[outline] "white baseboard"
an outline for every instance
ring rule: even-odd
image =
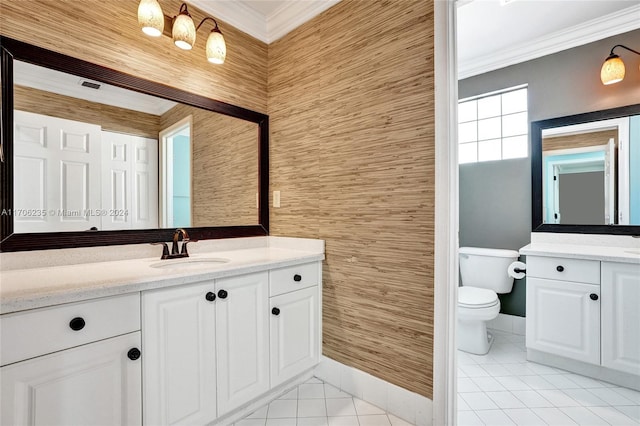
[[[525,335],[526,325],[526,318],[522,317],[504,314],[500,313],[494,320],[488,321],[487,326],[488,328],[520,335]]]
[[[433,422],[433,401],[423,396],[400,387],[366,373],[358,369],[345,365],[322,355],[320,364],[316,367],[315,376],[347,393],[372,404],[416,426],[431,426]]]

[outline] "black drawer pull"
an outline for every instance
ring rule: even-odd
[[[207,292],[209,293],[206,293],[205,297],[207,301],[215,301],[216,297],[216,294],[212,292]]]
[[[278,316],[280,313],[280,309],[276,307],[274,307],[271,312],[272,312],[273,315]]]
[[[133,348],[128,351],[127,355],[129,359],[134,361],[140,358],[141,354],[140,350],[137,348]]]
[[[219,290],[217,295],[218,295],[219,298],[223,299],[227,298],[228,294],[229,293],[225,290]]]
[[[300,282],[302,279],[301,275],[297,274],[295,274],[293,278],[295,282]]]
[[[72,330],[77,331],[81,330],[84,328],[86,324],[85,320],[81,317],[75,317],[70,321],[69,326]]]
[[[562,265],[558,265],[556,268],[556,269],[558,272],[562,272],[564,271],[564,267]]]
[[[594,301],[597,301],[599,297],[597,294],[592,293],[591,295],[590,293],[590,299]]]

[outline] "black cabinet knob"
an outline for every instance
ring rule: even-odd
[[[140,350],[137,348],[133,348],[128,351],[127,355],[130,360],[136,360],[140,358],[141,354]]]
[[[276,307],[272,308],[272,311],[271,311],[273,315],[278,316],[280,313],[280,309]]]
[[[225,290],[219,290],[217,295],[218,295],[219,298],[223,299],[227,298],[228,294],[229,293]]]
[[[293,278],[295,282],[300,282],[302,279],[301,275],[297,274],[295,274]]]
[[[215,301],[216,297],[215,293],[211,292],[207,292],[205,296],[206,300],[209,301]]]
[[[590,299],[594,301],[598,300],[599,296],[596,294],[592,293],[591,295],[590,293]]]
[[[81,317],[75,317],[70,321],[69,326],[72,330],[77,331],[81,330],[84,328],[86,324],[85,320]]]
[[[564,271],[564,267],[562,265],[558,265],[556,268],[556,269],[558,272],[562,272]]]

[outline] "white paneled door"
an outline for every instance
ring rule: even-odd
[[[14,228],[14,232],[82,231],[101,226],[101,217],[90,210],[100,207],[101,172],[100,155],[101,127],[96,125],[14,110]]]
[[[102,216],[102,221],[100,229],[145,229],[158,227],[158,198],[157,161],[158,149],[157,140],[119,133],[102,131],[102,209],[106,214]]]

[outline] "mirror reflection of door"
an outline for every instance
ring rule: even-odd
[[[543,154],[543,222],[551,224],[598,225],[629,224],[630,166],[629,143],[629,117],[621,118],[548,129],[543,130],[542,150]]]
[[[160,185],[161,207],[161,226],[166,228],[185,227],[191,227],[192,206],[191,187],[192,131],[192,116],[188,116],[160,132],[161,150]]]

